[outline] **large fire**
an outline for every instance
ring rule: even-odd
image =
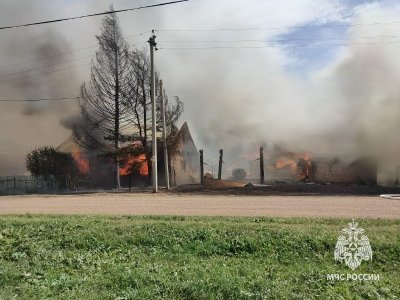
[[[78,167],[80,174],[85,175],[89,173],[89,160],[86,155],[79,151],[75,151],[74,153],[73,151],[73,157]]]
[[[149,174],[148,165],[146,154],[142,153],[144,154],[132,155],[134,154],[129,154],[122,160],[120,170],[120,175],[123,176],[127,176],[137,172],[142,176],[146,176]],[[131,145],[126,147],[127,149],[132,148],[138,150],[141,146],[142,148],[142,144],[140,141],[136,141],[131,144]]]
[[[122,162],[120,169],[120,175],[125,176],[129,175],[133,173],[135,169],[138,170],[140,175],[144,176],[148,176],[148,167],[145,153],[137,156],[130,156]],[[80,151],[74,151],[72,154],[75,162],[78,168],[80,174],[85,175],[89,174],[90,169],[90,165],[89,160],[85,154]]]
[[[312,153],[306,152],[302,153],[286,152],[288,153],[281,154],[276,161],[275,168],[278,169],[282,169],[288,167],[293,173],[297,173],[297,177],[299,181],[304,181],[308,180],[312,176],[313,170],[313,165],[312,160],[313,156]]]
[[[142,155],[135,156],[131,156],[126,160],[125,161],[120,169],[120,175],[122,176],[126,176],[132,174],[134,169],[135,169],[136,167],[139,172],[139,174],[143,176],[147,176],[148,174],[148,168],[147,159],[145,154],[140,154]]]

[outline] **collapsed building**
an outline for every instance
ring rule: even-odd
[[[372,159],[364,157],[348,162],[337,157],[317,156],[310,153],[299,153],[287,152],[280,154],[274,158],[270,159],[267,163],[266,170],[270,181],[291,180],[320,183],[350,184],[377,185],[377,163]]]

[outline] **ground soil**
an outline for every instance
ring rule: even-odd
[[[251,195],[256,196],[265,195],[306,196],[332,196],[336,195],[359,196],[373,195],[377,196],[383,194],[400,194],[400,187],[374,186],[363,185],[335,184],[314,184],[297,182],[295,183],[287,183],[264,185],[250,185],[246,187],[215,188],[203,187],[199,185],[186,185],[174,188],[173,192],[180,194],[190,193],[192,194],[225,195]]]
[[[156,194],[150,192],[118,193],[94,193],[67,195],[40,195],[0,196],[0,214],[94,214],[117,215],[172,215],[195,216],[258,216],[301,217],[332,217],[355,218],[381,218],[396,219],[400,218],[400,200],[394,200],[368,195],[310,195],[306,193],[298,193],[294,192],[269,195],[265,192],[252,190],[252,195],[245,195],[237,190],[209,191],[205,195],[197,188],[183,191],[163,192]]]

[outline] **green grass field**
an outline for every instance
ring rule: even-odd
[[[400,221],[372,220],[357,220],[370,240],[374,255],[372,261],[364,262],[354,272],[343,264],[334,261],[333,250],[341,229],[346,227],[349,220],[341,219],[217,218],[158,217],[34,216],[0,216],[0,299],[262,299],[400,299]],[[380,275],[380,281],[328,281],[326,275],[330,273],[372,273]]]

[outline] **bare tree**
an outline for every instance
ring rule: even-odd
[[[116,179],[116,187],[120,189],[120,180],[118,152],[120,146],[120,142],[124,139],[122,132],[129,126],[130,108],[126,104],[130,102],[129,98],[132,94],[133,67],[129,47],[122,34],[118,19],[115,13],[105,16],[102,22],[101,34],[96,36],[99,46],[99,48],[91,64],[91,77],[89,82],[84,82],[81,87],[81,95],[80,100],[81,112],[86,122],[85,131],[83,135],[86,138],[79,140],[88,148],[92,147],[104,153],[114,152],[115,171]]]
[[[150,59],[147,54],[143,51],[137,49],[131,52],[131,62],[134,72],[133,80],[131,82],[131,95],[128,99],[132,110],[132,116],[131,121],[135,128],[135,132],[133,139],[142,143],[142,148],[146,155],[148,166],[148,170],[151,171],[151,149],[149,146],[149,140],[151,137],[151,103],[150,90],[151,84]],[[169,100],[167,96],[165,96],[166,118],[166,122],[168,141],[169,141],[168,145],[172,145],[171,141],[177,132],[176,124],[183,111],[183,104],[179,98],[175,96],[175,100],[172,104]],[[157,112],[157,123],[161,125],[161,107],[159,91],[159,73],[156,71],[156,90]],[[151,174],[149,174],[149,181],[151,177]]]

